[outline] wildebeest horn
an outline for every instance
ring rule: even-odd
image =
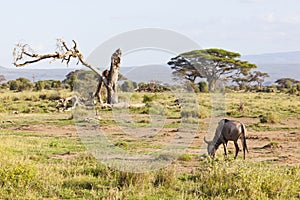
[[[208,144],[210,143],[210,142],[206,140],[206,137],[204,137],[204,142]]]

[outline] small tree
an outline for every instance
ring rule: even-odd
[[[278,84],[279,87],[284,88],[291,88],[292,86],[297,84],[300,83],[300,81],[296,80],[297,79],[287,78],[283,78],[276,80],[275,83]]]
[[[18,90],[19,84],[19,82],[15,80],[12,80],[8,82],[9,86],[9,89],[12,90]]]
[[[204,81],[200,81],[199,84],[199,88],[200,92],[208,92],[209,90],[208,91],[208,86],[206,82]]]
[[[66,79],[63,80],[63,83],[69,85],[70,90],[73,91],[76,83],[77,79],[78,70],[74,71],[73,71],[69,73],[66,75]]]
[[[299,90],[300,92],[300,84],[299,82],[296,86],[298,92]]]
[[[238,86],[237,90],[238,88],[238,90],[246,88],[249,84],[249,77],[245,76],[241,77],[236,77],[232,78],[232,82],[237,84]]]
[[[8,82],[9,86],[10,91],[11,90],[15,90],[20,92],[25,90],[29,90],[32,89],[33,85],[30,81],[31,80],[29,80],[25,78],[19,78],[15,80],[13,80]]]
[[[134,85],[132,81],[127,80],[125,81],[124,82],[121,86],[121,90],[124,92],[133,92],[136,87]]]
[[[251,74],[250,75],[249,82],[253,82],[257,83],[258,86],[261,90],[262,86],[263,82],[264,82],[265,78],[269,77],[269,74],[268,73],[264,73],[259,71],[255,71]]]
[[[62,82],[59,80],[53,80],[51,84],[51,88],[57,89],[62,87]]]
[[[36,91],[40,91],[44,89],[45,85],[45,82],[41,80],[39,82],[38,80],[35,84],[35,89]]]

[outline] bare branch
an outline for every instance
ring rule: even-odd
[[[86,62],[82,54],[79,50],[77,46],[76,40],[72,40],[74,44],[73,48],[69,48],[63,39],[58,39],[57,42],[58,49],[59,50],[54,53],[47,54],[41,55],[34,53],[33,52],[33,51],[28,44],[22,44],[20,43],[16,45],[13,52],[14,60],[13,64],[17,67],[21,67],[38,62],[44,60],[53,58],[52,62],[56,60],[61,60],[61,62],[66,62],[67,66],[71,60],[71,59],[75,59],[77,58],[78,60],[77,65],[80,61],[80,63],[89,68],[93,71],[101,78],[103,78],[102,76],[102,72],[95,67]]]

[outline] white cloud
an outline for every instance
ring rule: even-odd
[[[261,17],[259,18],[261,18],[263,22],[273,24],[279,24],[284,25],[282,24],[293,25],[300,25],[300,15],[295,15],[297,14],[291,15],[293,14],[289,14],[282,16],[281,16],[272,12],[266,14]]]
[[[299,25],[300,23],[300,15],[290,15],[292,16],[287,16],[285,17],[281,20],[283,24],[284,23],[288,24]]]
[[[240,2],[245,3],[260,3],[266,1],[264,0],[240,0]]]
[[[267,22],[268,23],[273,23],[277,22],[277,20],[274,14],[275,13],[269,13],[264,16],[263,17],[263,21]]]

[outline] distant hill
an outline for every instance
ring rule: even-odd
[[[253,55],[248,55],[242,56],[242,59],[244,59],[257,64],[264,64],[289,65],[300,64],[300,51],[296,51],[292,52],[285,52],[273,53],[269,53]]]
[[[68,73],[76,69],[72,68],[65,68],[45,69],[40,69],[20,68],[9,68],[1,67],[0,65],[0,74],[5,76],[5,77],[7,81],[16,79],[20,77],[23,77],[32,80],[34,79],[35,81],[42,80],[63,80]]]
[[[145,66],[127,67],[121,67],[120,72],[121,73],[129,80],[137,82],[143,82],[147,83],[151,81],[159,81],[162,83],[172,83],[173,81],[172,71],[170,67],[167,65],[143,65]]]
[[[294,52],[268,53],[264,54],[250,55],[246,55],[242,56],[241,60],[246,60],[250,62],[258,65],[258,71],[266,72],[271,76],[265,79],[267,84],[273,84],[277,79],[285,77],[293,78],[299,80],[300,80],[300,51],[296,51]],[[4,75],[7,80],[12,80],[20,77],[24,77],[30,79],[28,80],[33,80],[33,76],[35,81],[42,80],[47,80],[51,79],[56,80],[63,80],[68,73],[77,69],[80,69],[80,67],[76,68],[63,68],[43,69],[21,68],[6,68],[0,66],[0,75]],[[146,66],[132,67],[121,67],[120,72],[126,77],[130,80],[138,82],[148,82],[152,80],[159,80],[165,83],[172,82],[171,72],[172,72],[168,65],[144,65]]]
[[[34,76],[34,81],[43,80],[64,80],[66,75],[70,72],[79,69],[83,69],[87,70],[87,68],[66,68],[44,69],[18,68],[8,68],[0,67],[0,75],[4,75],[7,81],[16,79],[20,77],[24,77],[32,81]],[[166,65],[144,65],[146,66],[130,67],[121,67],[120,72],[123,75],[127,78],[132,81],[139,82],[148,82],[154,80],[162,81],[164,83],[170,83],[172,80],[171,73],[171,69]]]
[[[252,55],[248,55],[242,56],[242,59],[258,65],[258,69],[256,70],[268,73],[271,76],[265,80],[270,84],[274,83],[277,79],[285,77],[293,78],[299,80],[300,80],[300,51],[297,51],[293,52],[289,52],[271,53]]]

